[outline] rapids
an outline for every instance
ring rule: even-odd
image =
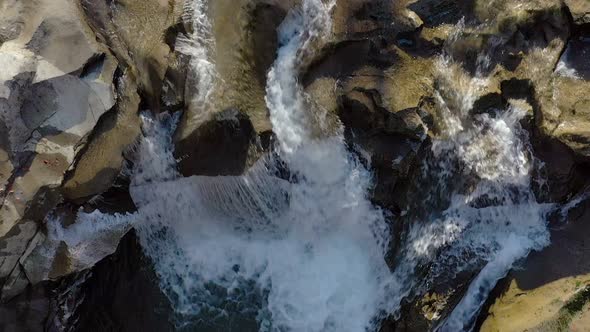
[[[162,289],[175,309],[175,326],[180,330],[201,329],[279,331],[378,331],[381,321],[388,316],[399,317],[404,301],[423,294],[430,283],[449,281],[464,271],[477,274],[451,314],[436,327],[439,331],[472,330],[475,318],[490,291],[520,258],[550,243],[545,218],[551,206],[537,203],[530,185],[535,164],[521,121],[527,114],[516,106],[483,114],[470,113],[479,88],[489,83],[484,69],[472,79],[448,51],[439,57],[437,85],[438,133],[432,140],[430,155],[421,169],[425,200],[408,206],[403,215],[390,221],[387,213],[368,200],[373,177],[360,158],[348,148],[341,130],[325,130],[319,136],[311,126],[323,126],[314,122],[309,100],[298,81],[300,68],[317,47],[327,43],[331,37],[331,13],[336,1],[303,0],[299,8],[289,13],[278,31],[281,46],[267,78],[266,101],[276,139],[276,148],[242,176],[184,178],[176,170],[172,138],[179,115],[143,115],[144,134],[137,148],[131,173],[131,195],[139,210],[133,214],[112,216],[80,213],[77,228],[69,230],[54,228],[52,236],[77,246],[98,227],[86,227],[87,223],[100,224],[99,231],[104,227],[136,228],[145,252],[152,260]],[[191,56],[192,73],[197,89],[192,102],[204,106],[215,83],[215,63],[211,60],[215,42],[211,37],[206,0],[194,0],[189,11],[194,33],[178,42],[182,52]],[[391,246],[391,222],[407,224],[393,265],[385,261]],[[463,23],[458,24],[455,40],[460,39]],[[480,66],[487,65],[483,53]]]

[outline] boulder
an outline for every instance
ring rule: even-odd
[[[588,307],[590,303],[590,260],[587,254],[587,235],[590,230],[590,194],[584,193],[575,198],[557,213],[568,220],[566,224],[552,232],[552,245],[539,252],[533,253],[526,259],[521,268],[510,273],[507,278],[496,287],[495,293],[497,297],[490,300],[480,322],[482,332],[510,331],[539,331],[584,330],[588,325]]]
[[[206,49],[206,56],[202,58],[179,46],[180,51],[193,56],[187,67],[186,94],[193,97],[187,99],[187,106],[179,125],[176,135],[176,154],[180,161],[180,170],[187,176],[198,174],[216,175],[225,174],[240,174],[257,160],[256,154],[262,152],[263,145],[260,141],[269,141],[271,126],[265,101],[267,73],[274,61],[278,45],[276,30],[291,6],[290,2],[249,0],[232,1],[224,0],[210,3],[208,10],[209,22],[193,21],[192,33],[203,35],[216,42],[198,45],[202,51]],[[215,172],[214,168],[220,165],[225,165]],[[222,142],[226,148],[218,149]],[[215,149],[216,153],[204,153]]]
[[[0,60],[6,69],[0,75],[0,121],[7,130],[2,132],[2,156],[7,161],[3,165],[1,178],[0,240],[2,251],[0,267],[0,280],[4,285],[3,298],[16,292],[28,283],[17,263],[22,255],[29,249],[31,242],[38,232],[38,225],[59,201],[59,195],[56,191],[84,142],[102,115],[111,109],[115,102],[115,92],[112,84],[115,68],[105,47],[97,43],[91,31],[81,18],[80,8],[68,1],[31,0],[21,2],[13,8],[15,17],[22,25],[0,47]]]
[[[162,90],[163,79],[167,70],[172,50],[166,39],[166,32],[177,23],[182,13],[184,0],[165,1],[159,0],[140,1],[128,0],[113,1],[99,0],[79,0],[84,14],[84,19],[92,29],[101,43],[107,45],[120,64],[126,68],[131,76],[135,78],[140,93],[146,100],[146,106],[156,112],[160,111],[160,97]]]
[[[569,10],[571,14],[575,24],[585,24],[590,23],[590,2],[583,0],[565,0],[565,3]]]
[[[70,201],[81,202],[107,191],[111,186],[124,165],[124,155],[130,147],[134,145],[140,132],[140,124],[139,113],[140,99],[136,84],[127,72],[117,79],[117,98],[115,107],[102,117],[95,127],[83,149],[79,155],[73,168],[67,173],[62,186],[64,197]]]
[[[47,213],[64,199],[80,204],[109,190],[124,165],[124,154],[140,133],[138,113],[142,102],[156,112],[160,108],[162,84],[169,65],[171,48],[167,43],[168,31],[181,14],[181,2],[155,1],[151,3],[118,1],[112,6],[100,1],[75,3],[68,1],[26,0],[10,5],[11,1],[1,4],[10,6],[0,19],[2,23],[0,54],[0,62],[8,64],[0,76],[0,126],[5,129],[0,134],[0,156],[3,160],[0,173],[2,207],[0,211],[0,246],[2,253],[0,264],[0,280],[3,284],[2,299],[6,300],[20,292],[27,285],[76,271],[80,267],[61,265],[44,269],[44,263],[52,264],[65,257],[56,250],[56,257],[38,258],[36,247],[45,241],[43,226]]]

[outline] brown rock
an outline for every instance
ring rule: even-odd
[[[590,23],[590,3],[585,0],[565,0],[565,4],[566,4],[574,20],[574,23],[579,24],[585,24]]]

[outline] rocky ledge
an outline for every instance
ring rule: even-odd
[[[83,331],[172,331],[166,317],[170,309],[155,283],[155,277],[131,230],[109,234],[98,261],[72,262],[68,244],[59,242],[49,254],[38,249],[51,231],[50,224],[58,213],[66,228],[75,223],[77,211],[127,212],[136,209],[129,197],[125,169],[140,131],[140,111],[183,113],[174,141],[182,175],[241,175],[272,147],[273,134],[265,101],[266,76],[278,48],[276,29],[297,1],[253,0],[217,0],[209,5],[212,27],[207,33],[217,41],[211,57],[217,68],[216,85],[206,106],[195,102],[191,95],[202,93],[190,74],[191,55],[179,48],[178,39],[204,32],[194,30],[188,4],[181,0],[7,0],[0,3],[0,200],[0,331],[78,330]],[[534,154],[545,165],[539,171],[546,182],[536,187],[537,200],[565,205],[551,219],[552,245],[526,259],[497,286],[476,324],[483,331],[528,331],[583,330],[590,325],[590,256],[586,239],[590,225],[590,3],[586,0],[468,0],[339,0],[333,13],[334,29],[328,45],[309,56],[299,79],[318,107],[327,111],[328,120],[344,124],[346,141],[370,159],[375,181],[370,198],[398,218],[414,196],[412,182],[425,159],[441,118],[434,98],[445,89],[435,66],[443,50],[462,60],[462,72],[474,78],[479,54],[489,54],[488,84],[477,92],[471,112],[482,113],[516,104],[529,112],[522,125],[528,129]],[[404,305],[402,318],[386,320],[381,331],[425,331],[432,328],[456,304],[472,274],[434,286]],[[402,236],[405,225],[397,223],[394,238]],[[469,89],[463,83],[458,75],[455,89]],[[458,32],[462,42],[453,41]]]

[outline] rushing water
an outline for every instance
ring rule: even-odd
[[[154,261],[163,287],[179,314],[179,328],[189,328],[197,320],[209,320],[224,325],[240,316],[242,324],[254,315],[260,330],[279,331],[361,331],[376,328],[375,319],[388,309],[383,295],[387,293],[390,272],[384,259],[388,246],[388,231],[382,212],[366,198],[371,175],[347,149],[342,136],[314,137],[309,129],[312,124],[304,94],[297,81],[297,70],[307,51],[314,43],[321,43],[330,30],[329,14],[334,2],[304,1],[301,8],[290,13],[278,30],[282,46],[268,76],[267,101],[273,126],[279,145],[277,154],[263,159],[244,176],[208,178],[204,177],[179,178],[174,169],[174,161],[165,139],[172,128],[146,119],[149,134],[140,145],[139,158],[132,180],[132,195],[139,208],[139,233],[146,252]],[[289,179],[278,178],[278,163],[289,169]]]
[[[546,228],[546,216],[551,206],[537,203],[531,188],[531,176],[534,165],[528,142],[527,132],[522,128],[520,122],[527,112],[516,107],[475,115],[467,113],[471,107],[468,96],[461,96],[462,103],[459,109],[449,109],[446,98],[438,94],[438,101],[448,127],[444,131],[446,137],[433,141],[433,151],[437,161],[434,168],[439,171],[443,169],[450,172],[440,175],[439,180],[447,183],[460,177],[477,179],[465,188],[449,188],[450,205],[434,223],[445,229],[451,229],[452,241],[442,240],[445,247],[438,257],[435,266],[443,264],[446,269],[453,266],[450,262],[456,264],[454,274],[482,263],[485,264],[447,320],[440,327],[440,331],[454,331],[471,330],[476,315],[498,280],[503,278],[516,261],[531,251],[540,249],[549,243],[549,234]],[[441,62],[441,73],[459,69],[444,58]],[[474,90],[481,84],[486,84],[486,79],[477,76],[467,82]]]
[[[131,195],[139,210],[132,215],[110,217],[97,213],[80,215],[76,229],[66,230],[57,227],[51,232],[55,238],[66,238],[73,247],[87,240],[92,229],[136,227],[145,252],[152,259],[163,290],[175,309],[178,330],[343,331],[376,331],[384,315],[399,316],[403,299],[421,295],[431,282],[450,281],[462,271],[479,272],[450,316],[436,328],[441,331],[470,330],[487,295],[518,259],[546,245],[550,239],[544,223],[548,207],[537,203],[530,187],[532,170],[535,166],[521,122],[526,112],[516,107],[479,114],[470,112],[479,91],[489,83],[482,71],[473,76],[467,73],[449,52],[439,57],[436,99],[438,131],[418,182],[424,194],[420,201],[408,206],[402,221],[407,225],[392,269],[384,261],[390,247],[390,231],[382,210],[372,205],[367,197],[372,175],[346,146],[341,131],[324,130],[325,134],[316,134],[308,100],[297,80],[301,64],[331,36],[330,14],[335,1],[303,0],[300,8],[291,11],[278,30],[281,47],[268,76],[266,101],[278,143],[276,152],[263,158],[243,176],[183,178],[177,173],[171,138],[178,116],[143,117],[144,136],[138,146],[131,176]],[[190,39],[181,42],[184,52],[191,55],[197,91],[192,102],[204,106],[215,83],[215,64],[210,60],[213,47],[205,0],[195,0],[191,12],[194,32]],[[98,223],[106,227],[88,227],[86,223]],[[485,54],[480,58],[481,66],[487,65]]]

